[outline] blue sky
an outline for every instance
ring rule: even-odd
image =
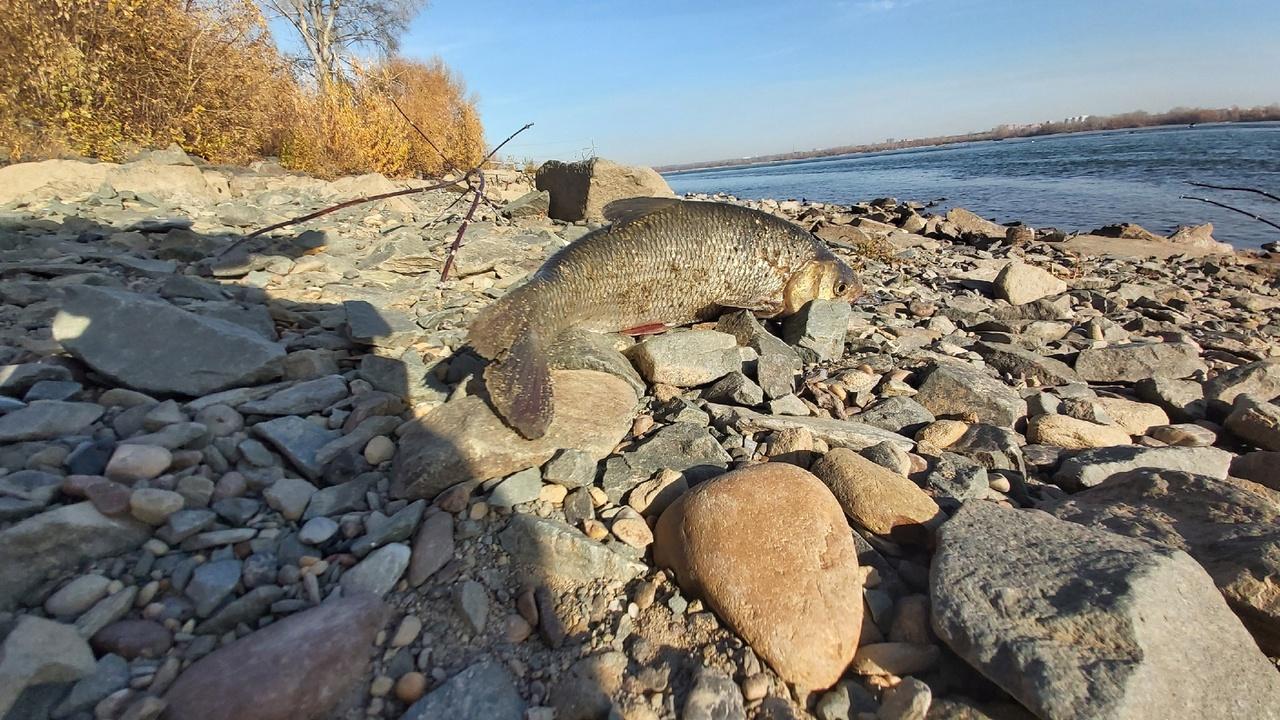
[[[537,123],[508,148],[512,157],[578,159],[595,154],[626,162],[658,164],[743,156],[845,144],[981,130],[997,125],[1142,109],[1161,111],[1177,105],[1221,106],[1280,103],[1280,0],[851,0],[836,2],[639,1],[635,2],[434,0],[412,25],[401,52],[411,57],[442,56],[475,94],[491,144],[527,122]]]

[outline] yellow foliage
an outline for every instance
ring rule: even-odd
[[[293,85],[255,7],[246,0],[227,2],[186,2],[182,0],[9,0],[0,16],[0,138],[11,161],[66,153],[116,160],[139,146],[165,146],[175,142],[190,152],[217,161],[242,161],[269,147],[277,133],[280,98],[291,94]]]
[[[324,177],[372,171],[391,176],[438,175],[449,168],[439,154],[399,113],[389,98],[393,98],[412,122],[444,153],[453,168],[471,168],[483,158],[483,131],[473,103],[465,97],[463,84],[437,59],[428,64],[394,58],[361,75],[350,85],[332,85],[300,95],[295,111],[295,117],[284,138],[280,159],[288,167]]]
[[[119,161],[141,147],[164,147],[175,142],[187,151],[215,162],[239,162],[277,153],[288,167],[325,176],[377,171],[391,176],[436,175],[445,167],[443,161],[410,127],[386,98],[393,97],[458,167],[470,168],[483,156],[483,131],[462,84],[438,59],[427,65],[394,58],[349,84],[315,91],[299,87],[272,42],[265,23],[252,0],[6,0],[0,19],[0,149],[10,162],[73,154]]]

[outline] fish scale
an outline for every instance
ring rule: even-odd
[[[552,255],[530,279],[482,311],[470,328],[469,342],[477,352],[493,361],[484,372],[490,396],[500,415],[527,437],[540,437],[552,420],[553,404],[545,352],[559,334],[572,327],[599,332],[617,332],[650,325],[674,326],[711,318],[726,308],[750,309],[765,317],[792,313],[814,298],[853,297],[862,289],[851,269],[831,253],[816,237],[791,223],[759,211],[730,204],[659,198],[637,198],[613,203],[604,210],[613,224],[589,233]]]

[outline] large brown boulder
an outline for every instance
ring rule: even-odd
[[[328,716],[333,708],[362,677],[370,657],[375,636],[385,623],[387,608],[378,597],[367,593],[329,601],[258,630],[190,664],[165,695],[168,707],[164,717],[170,720],[311,720]]]
[[[860,634],[862,609],[861,588],[855,546],[839,502],[817,476],[786,463],[768,463],[734,471],[705,482],[686,493],[662,514],[657,527],[654,557],[659,565],[673,570],[682,589],[702,599],[780,674],[782,679],[805,688],[825,688],[837,682],[853,657]]]
[[[632,197],[669,197],[674,195],[664,178],[651,168],[626,166],[601,158],[592,159],[571,163],[548,161],[539,168],[536,175],[536,188],[550,193],[550,218],[572,222],[583,220],[598,222],[603,221],[603,209],[609,202]]]

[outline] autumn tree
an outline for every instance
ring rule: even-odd
[[[398,49],[399,41],[413,18],[426,4],[427,0],[258,0],[265,12],[283,20],[293,28],[305,51],[296,58],[307,70],[318,86],[322,88],[348,79],[354,57],[361,54],[391,55]]]

